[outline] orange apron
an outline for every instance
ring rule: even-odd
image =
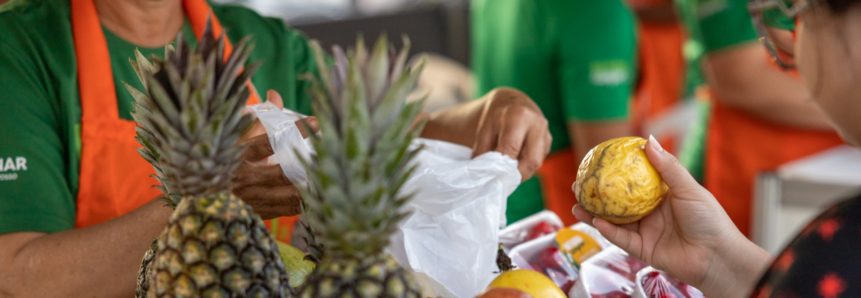
[[[684,76],[684,59],[682,53],[682,46],[685,36],[680,24],[653,24],[639,21],[639,69],[640,81],[635,95],[632,119],[637,135],[644,135],[643,131],[646,122],[680,102]],[[676,139],[671,135],[659,137],[658,141],[671,153],[676,154]]]
[[[135,151],[140,145],[134,140],[136,123],[119,117],[109,52],[93,0],[71,0],[72,29],[76,55],[79,91],[82,111],[81,124],[81,141],[82,145],[79,190],[76,200],[76,228],[98,224],[123,215],[149,202],[161,194],[160,190],[150,187],[157,184],[156,180],[147,176],[154,174],[154,169]],[[202,35],[207,17],[213,15],[213,30],[215,35],[219,35],[224,31],[205,0],[184,0],[183,4],[190,24],[198,38]],[[286,231],[275,235],[280,240],[289,240],[294,220],[282,220],[280,224],[267,221],[267,226],[274,230]],[[261,101],[249,80],[252,94],[247,103],[254,104]],[[232,50],[232,46],[228,40],[225,46],[225,58]]]
[[[639,41],[638,47],[639,63],[639,80],[635,94],[632,121],[638,134],[640,134],[643,122],[677,103],[681,97],[684,63],[682,52],[682,44],[684,36],[680,25],[650,24],[638,21]],[[571,211],[577,199],[572,190],[572,185],[576,179],[579,163],[570,147],[548,155],[538,172],[544,200],[545,209],[555,211],[567,226],[577,222]],[[668,138],[659,140],[665,148],[675,148],[673,139]]]
[[[537,173],[541,186],[545,209],[555,212],[560,218],[566,226],[571,225],[578,222],[572,212],[573,205],[577,203],[576,197],[572,189],[573,184],[576,180],[579,163],[576,159],[573,148],[565,148],[547,156]]]
[[[760,172],[775,170],[780,165],[844,143],[836,133],[799,129],[769,122],[755,117],[743,111],[727,106],[719,100],[712,100],[712,108],[706,145],[705,178],[705,186],[718,200],[736,225],[746,236],[750,237],[753,199],[753,186],[756,175]]]
[[[836,132],[829,132],[800,129],[773,123],[757,118],[745,112],[728,106],[722,103],[713,92],[709,92],[712,104],[705,154],[705,186],[718,200],[741,232],[750,238],[753,200],[753,184],[758,173],[773,170],[783,164],[841,144],[842,140]],[[797,70],[789,73],[801,80]],[[772,63],[771,66],[777,69],[777,65]],[[793,30],[793,40],[797,36]]]

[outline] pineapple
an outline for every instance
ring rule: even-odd
[[[337,45],[333,50],[335,65],[331,70],[318,43],[312,42],[320,75],[310,78],[313,84],[309,91],[314,99],[313,108],[320,124],[320,136],[311,136],[316,153],[309,161],[303,161],[307,172],[310,188],[301,190],[307,207],[304,217],[316,232],[319,247],[325,247],[325,252],[316,270],[309,276],[300,292],[299,297],[420,297],[420,290],[410,273],[383,251],[399,224],[408,214],[398,210],[413,196],[398,192],[416,167],[411,162],[420,148],[411,148],[410,144],[420,131],[423,124],[411,125],[421,108],[423,101],[407,103],[405,98],[415,86],[420,67],[416,70],[404,67],[410,42],[404,37],[405,47],[396,55],[384,36],[379,39],[370,54],[361,38],[354,49],[345,54]],[[315,255],[308,258],[316,259],[320,256]]]
[[[138,280],[137,297],[290,297],[293,292],[275,242],[258,215],[240,199],[229,192],[230,175],[241,162],[240,156],[245,148],[237,145],[238,138],[252,121],[241,114],[250,93],[246,83],[260,64],[251,64],[242,69],[252,49],[247,38],[240,41],[226,61],[223,56],[225,36],[216,39],[209,21],[197,49],[191,49],[181,36],[177,37],[176,48],[168,46],[163,60],[156,57],[150,62],[136,51],[137,61],[131,61],[147,92],[142,92],[126,84],[127,89],[135,99],[133,116],[138,125],[136,139],[145,147],[138,150],[154,167],[165,199],[170,207],[175,208],[164,231],[144,257]]]
[[[150,266],[155,259],[155,251],[156,253],[158,239],[154,239],[151,244],[149,248],[145,254],[141,263],[138,273],[136,290],[135,294],[135,298],[144,298],[149,297],[148,292],[152,278],[152,270],[154,267]]]

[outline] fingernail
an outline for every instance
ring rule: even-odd
[[[664,150],[657,140],[655,139],[653,135],[650,134],[649,139],[649,143],[653,143],[658,152],[663,152]]]
[[[593,228],[596,224],[597,217],[594,217],[592,221]]]

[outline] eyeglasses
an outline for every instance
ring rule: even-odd
[[[779,29],[794,31],[794,20],[801,12],[810,7],[810,4],[820,0],[799,0],[794,2],[787,0],[751,0],[748,4],[748,8],[753,20],[754,26],[760,37],[760,40],[766,48],[772,60],[781,68],[785,70],[790,70],[795,68],[794,63],[783,57],[780,52],[767,28],[768,27]]]

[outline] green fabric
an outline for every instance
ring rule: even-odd
[[[686,91],[686,97],[692,96],[695,89],[705,83],[700,67],[702,63],[702,59],[706,53],[716,51],[740,44],[754,41],[758,38],[746,6],[748,0],[675,0],[678,12],[688,34],[688,39],[684,45],[683,54],[687,64]]]
[[[704,182],[704,158],[707,136],[707,129],[711,106],[709,102],[704,100],[696,100],[692,103],[696,105],[697,113],[697,120],[692,123],[689,130],[681,151],[678,156],[680,162],[691,174],[699,182]]]
[[[757,35],[747,8],[747,0],[675,0],[678,12],[688,34],[688,39],[685,43],[683,50],[684,59],[687,65],[685,91],[685,98],[696,98],[695,89],[706,84],[701,68],[705,55],[738,45],[756,41]],[[701,182],[704,178],[704,163],[710,105],[706,103],[699,103],[699,121],[694,123],[689,131],[686,143],[682,147],[679,157],[683,165]]]
[[[553,137],[550,151],[570,150],[571,144],[567,124],[572,121],[592,122],[624,120],[628,118],[634,82],[636,41],[633,15],[620,0],[474,0],[471,7],[472,67],[477,79],[479,96],[497,87],[511,87],[521,90],[532,98],[542,110],[549,123],[549,130]],[[537,181],[533,179],[523,184],[509,199],[507,217],[512,222],[541,209],[536,207],[542,200]]]
[[[164,47],[152,48],[148,48],[132,44],[124,40],[103,26],[103,31],[109,48],[113,75],[117,96],[118,112],[120,118],[133,121],[134,120],[131,114],[133,98],[126,89],[123,83],[124,82],[140,90],[144,90],[143,84],[141,83],[132,67],[124,67],[129,64],[129,58],[134,59],[134,53],[135,49],[139,50],[144,57],[149,58],[152,56],[164,57]],[[186,21],[182,29],[182,33],[185,41],[190,43],[191,46],[196,46],[197,42],[190,24]],[[131,56],[127,53],[132,53]]]
[[[545,209],[542,194],[542,190],[539,177],[536,175],[531,178],[521,183],[509,197],[507,202],[506,217],[508,224],[512,223],[541,211]]]
[[[771,8],[773,9],[768,9],[762,12],[763,17],[763,21],[765,25],[771,27],[791,31],[795,31],[795,17],[791,18],[786,15],[783,11],[778,8]],[[792,1],[784,0],[786,7],[793,7]]]
[[[76,199],[80,164],[80,99],[78,93],[74,46],[72,37],[69,4],[67,0],[17,0],[0,7],[0,83],[4,91],[0,93],[0,138],[4,145],[0,147],[0,157],[4,162],[0,175],[0,234],[25,231],[53,233],[74,228]],[[307,114],[311,113],[310,102],[304,93],[307,82],[298,80],[298,74],[316,71],[306,38],[299,32],[288,28],[280,20],[262,17],[247,9],[235,6],[212,5],[215,15],[226,29],[229,40],[236,42],[243,36],[252,35],[256,47],[249,61],[265,61],[252,81],[263,97],[266,90],[274,89],[282,95],[286,107]],[[120,82],[124,81],[141,87],[138,79],[127,60],[132,57],[135,46],[104,30],[110,52],[120,117],[130,120],[131,98]],[[138,47],[145,55],[163,55],[163,48],[149,49]],[[187,24],[182,30],[189,39],[193,37]]]
[[[706,52],[711,52],[723,49],[740,44],[756,40],[758,36],[753,26],[751,17],[747,9],[747,0],[696,0],[696,15],[699,25],[700,35],[704,48]]]

